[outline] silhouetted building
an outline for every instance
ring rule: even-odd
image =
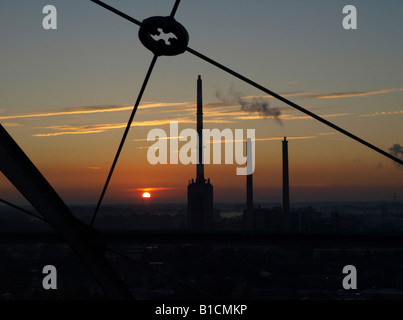
[[[332,222],[333,226],[333,230],[335,231],[339,231],[340,229],[340,214],[337,212],[332,212],[331,215]]]
[[[281,207],[274,207],[273,209],[257,207],[250,210],[245,209],[243,215],[243,222],[245,230],[254,231],[278,231],[283,229],[283,213]]]
[[[197,82],[197,128],[198,138],[197,157],[198,163],[197,161],[196,182],[193,178],[188,186],[188,225],[190,230],[203,230],[210,229],[212,226],[214,218],[213,195],[213,187],[210,182],[210,179],[205,180],[204,175],[203,142],[203,113],[202,90],[202,81],[199,74]]]
[[[322,219],[322,213],[314,209],[314,208],[310,206],[308,207],[302,208],[298,208],[297,213],[298,220],[299,230],[304,231],[321,231],[322,229],[321,225]]]

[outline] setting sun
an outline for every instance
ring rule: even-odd
[[[149,192],[145,192],[142,194],[142,198],[151,198],[151,194]]]

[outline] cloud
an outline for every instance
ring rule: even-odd
[[[332,135],[336,134],[336,132],[327,132],[325,133],[318,133],[319,136],[323,136]]]
[[[92,114],[97,113],[116,112],[121,111],[132,110],[134,106],[109,105],[107,106],[95,106],[75,107],[71,107],[59,110],[53,110],[35,113],[18,115],[0,116],[0,120],[4,120],[24,118],[50,117],[53,116],[77,115]],[[143,103],[145,104],[140,104],[139,109],[159,108],[166,107],[184,105],[188,103]]]
[[[294,120],[309,119],[313,119],[313,118],[307,115],[302,115],[298,116],[294,115],[285,114],[281,115],[281,117],[282,120]],[[336,114],[319,115],[323,118],[338,117],[342,117],[352,115],[354,115],[354,113],[334,113]],[[236,119],[243,120],[249,120],[260,119],[260,117],[258,116],[238,116],[240,117],[236,117]]]
[[[52,132],[32,134],[37,137],[46,137],[66,135],[78,135],[85,134],[102,133],[108,131],[117,129],[126,128],[127,124],[125,123],[119,123],[115,124],[104,124],[81,126],[72,126],[68,125],[60,126],[51,126],[43,127],[43,129],[52,130],[57,132]],[[171,119],[157,120],[143,121],[135,122],[132,126],[142,127],[149,126],[159,126],[168,124],[172,121],[184,122],[189,123],[190,121],[186,118],[180,118],[178,119]]]
[[[216,91],[216,95],[221,101],[218,103],[205,103],[204,107],[207,111],[205,115],[206,118],[224,114],[228,116],[231,115],[245,115],[253,113],[257,113],[262,117],[277,119],[303,119],[308,117],[281,116],[281,108],[271,108],[265,99],[273,97],[265,94],[259,95],[240,96],[242,95],[231,88],[227,96],[223,95],[220,91]],[[56,110],[41,111],[36,113],[9,115],[0,116],[0,121],[6,120],[51,117],[62,116],[81,115],[127,111],[132,110],[134,106],[114,105],[94,106],[72,107]],[[285,97],[296,97],[320,99],[328,99],[352,97],[363,97],[371,95],[382,94],[403,91],[403,88],[387,89],[368,91],[362,91],[342,92],[318,94],[313,94],[309,92],[287,92],[279,94]],[[154,102],[142,103],[139,108],[145,111],[146,109],[159,108],[158,112],[192,112],[196,110],[196,105],[191,102],[176,102],[172,103]],[[361,116],[363,117],[403,114],[402,110],[396,111],[376,112],[374,113]],[[228,110],[228,108],[234,107],[241,104],[241,109],[235,110]],[[220,123],[230,123],[230,120],[221,119]],[[9,126],[16,126],[15,122],[10,122]],[[7,109],[0,109],[1,113]],[[66,133],[64,134],[78,134],[76,133]],[[245,120],[241,118],[237,120]]]
[[[379,116],[392,115],[396,115],[403,114],[403,110],[399,110],[397,111],[389,111],[377,112],[369,114],[364,115],[360,115],[360,117],[374,117]]]
[[[339,92],[328,93],[320,94],[314,94],[310,92],[297,92],[279,93],[283,97],[298,97],[316,99],[326,99],[347,98],[360,97],[364,97],[372,95],[384,94],[396,92],[403,91],[403,88],[395,88],[393,89],[385,89],[377,90],[361,91]],[[273,98],[271,95],[264,94],[260,95],[250,96],[246,96],[243,98]]]
[[[219,123],[224,124],[232,123],[236,122],[231,120],[225,119],[227,120],[222,119],[218,119],[214,118],[216,119],[203,119],[203,123],[217,123],[217,124]],[[197,121],[193,121],[194,124]]]
[[[33,136],[38,137],[46,137],[66,135],[73,135],[86,134],[99,133],[107,131],[126,127],[126,124],[123,123],[119,124],[101,124],[97,125],[79,126],[71,126],[67,125],[63,126],[52,126],[44,127],[44,129],[57,131],[58,132],[53,132],[33,134]]]
[[[318,138],[315,136],[292,136],[288,137],[287,135],[287,140],[298,140],[313,139]],[[256,138],[255,141],[277,141],[284,140],[284,137],[269,137],[265,138]]]
[[[255,138],[255,142],[270,141],[280,141],[284,140],[284,137],[266,137],[264,138]],[[291,136],[286,138],[288,139],[286,140],[297,140],[314,139],[318,137],[314,136]],[[234,142],[247,142],[247,140],[246,138],[241,140],[236,140],[234,139],[226,141],[227,142],[233,143]],[[216,141],[210,140],[210,144],[219,143],[223,143],[220,141]]]
[[[190,112],[195,113],[197,109],[196,104],[192,102],[193,103],[189,103],[185,102],[181,106],[170,108],[161,108],[161,109],[157,111],[162,113],[173,112]],[[205,103],[203,104],[203,108],[204,110],[208,109],[208,113],[206,112],[205,116],[207,116],[212,112],[216,111],[218,109],[224,109],[230,107],[234,107],[237,105],[234,103],[230,103],[220,102],[218,103]],[[215,110],[209,110],[211,109],[217,109]]]
[[[326,99],[343,98],[360,97],[364,97],[372,95],[385,94],[394,92],[403,91],[403,88],[398,88],[396,89],[385,89],[381,90],[363,91],[341,92],[322,94],[315,94],[305,95],[305,97],[309,98]]]
[[[130,188],[126,190],[129,191],[136,191],[149,192],[164,191],[168,190],[172,190],[183,189],[179,187],[145,187],[143,188]]]
[[[141,150],[146,149],[156,150],[159,148],[155,147],[141,146],[139,147],[137,147],[135,148]]]
[[[306,92],[286,92],[282,93],[279,93],[280,96],[285,97],[300,97],[300,96],[304,97],[309,95],[312,93]],[[266,94],[263,94],[259,95],[252,95],[244,96],[245,99],[262,98],[273,98],[273,96]]]
[[[221,97],[222,102],[216,103],[207,103],[203,105],[206,109],[204,123],[233,123],[238,121],[259,119],[263,117],[279,120],[311,119],[306,115],[281,114],[281,110],[286,110],[286,108],[270,108],[268,102],[262,99],[272,96],[267,95],[251,96],[243,96],[231,89],[228,97],[224,97],[221,92],[217,92],[217,97]],[[8,120],[51,117],[58,116],[81,115],[127,111],[132,110],[133,106],[114,105],[98,106],[73,107],[56,110],[51,110],[28,114],[6,115],[0,116],[0,121]],[[33,134],[37,137],[69,135],[80,135],[85,134],[100,133],[125,127],[127,123],[120,123],[116,124],[101,124],[82,126],[77,126],[71,125],[42,127],[48,131],[46,132]],[[185,116],[177,120],[189,123],[195,123],[195,119],[190,113],[196,111],[195,103],[183,102],[168,103],[154,102],[141,104],[140,107],[144,112],[148,109],[159,108],[157,112],[175,112],[177,116],[182,110]],[[403,87],[396,89],[388,89],[368,91],[340,92],[336,93],[316,94],[305,92],[290,92],[281,94],[285,97],[290,96],[308,98],[324,99],[350,97],[360,97],[377,94],[383,94],[400,91],[403,91]],[[167,124],[173,119],[167,120],[156,120],[135,122],[134,126],[159,126]],[[394,111],[387,111],[377,112],[359,116],[364,117],[370,117],[392,115],[399,115],[403,114],[403,110],[398,110]],[[325,118],[336,117],[340,117],[357,114],[351,113],[335,113],[331,114],[321,115]],[[4,124],[7,127],[22,125],[16,121],[11,121]],[[241,109],[234,109],[237,105],[241,105]],[[1,108],[0,112],[6,110]]]
[[[166,137],[158,137],[159,140],[169,140],[183,138],[186,136],[176,136],[172,137],[168,136]],[[134,139],[131,141],[138,142],[142,142],[149,141],[145,138],[140,138],[142,139]]]
[[[267,137],[265,138],[255,138],[255,142],[268,141],[279,141],[284,139],[284,137]],[[316,136],[291,136],[286,138],[288,139],[286,140],[295,140],[314,139],[318,137]],[[247,138],[240,140],[231,139],[227,140],[225,138],[225,142],[231,143],[238,142],[247,142]],[[164,140],[164,139],[168,140],[173,139],[178,139],[178,137],[168,137],[166,138],[159,138],[160,140]],[[222,143],[222,141],[218,141],[210,139],[210,144]],[[136,139],[132,141],[145,142],[149,141],[146,139]],[[148,149],[150,148],[146,146],[144,147],[137,147],[137,149]]]
[[[399,144],[395,144],[390,148],[389,149],[389,153],[394,156],[402,160],[403,160],[403,146],[402,146]],[[394,162],[397,168],[402,169],[403,171],[403,165],[399,164],[395,162]]]
[[[263,117],[264,115],[273,116],[278,116],[279,112],[278,108],[270,108],[268,102],[260,100],[266,98],[273,98],[269,95],[255,95],[243,96],[238,92],[234,91],[234,89],[230,89],[229,93],[229,97],[226,97],[218,90],[215,95],[222,101],[219,103],[210,103],[204,104],[204,108],[209,108],[235,106],[236,104],[240,104],[243,111],[260,113]],[[72,107],[66,108],[59,110],[51,110],[28,114],[0,116],[0,120],[4,120],[26,118],[49,117],[54,116],[77,115],[125,111],[134,109],[132,105],[127,106],[119,105],[108,105],[104,106],[94,106]],[[298,97],[324,99],[355,97],[362,97],[372,95],[389,93],[403,91],[403,88],[387,89],[368,91],[341,92],[320,94],[314,94],[307,92],[291,92],[279,94],[285,97]],[[162,108],[161,112],[180,111],[178,110],[189,111],[193,111],[197,109],[194,103],[184,102],[164,103],[166,102],[152,102],[139,105],[139,109]],[[6,111],[6,109],[0,109],[0,112]],[[402,113],[402,111],[395,111],[398,113]],[[250,99],[253,101],[245,101]]]
[[[3,123],[2,125],[5,127],[13,127],[20,126],[23,124],[19,123],[13,123],[9,122],[11,123]]]

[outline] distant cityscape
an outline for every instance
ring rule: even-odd
[[[145,242],[132,241],[112,243],[109,247],[124,254],[125,257],[108,252],[107,257],[114,267],[122,276],[136,299],[142,300],[157,299],[208,299],[212,297],[220,299],[401,299],[403,295],[403,243],[370,245],[359,241],[361,234],[399,235],[403,238],[403,203],[397,202],[382,203],[339,203],[320,204],[290,208],[297,224],[293,234],[356,234],[358,240],[342,241],[336,245],[329,243],[282,243],[275,242],[222,244],[211,241],[206,244],[179,242],[166,242],[162,239]],[[75,255],[69,257],[59,271],[59,290],[51,293],[41,288],[41,268],[48,264],[58,264],[70,249],[62,243],[28,243],[3,236],[13,234],[29,235],[55,232],[46,223],[20,214],[2,205],[0,209],[0,243],[1,273],[0,299],[104,299],[105,295]],[[130,233],[138,231],[173,231],[179,233],[187,231],[186,204],[156,204],[148,203],[142,206],[104,206],[96,226],[103,233]],[[244,232],[243,204],[215,204],[216,221],[214,225],[214,233],[229,232],[240,235]],[[256,232],[263,232],[269,235],[281,232],[281,208],[256,208],[257,217]],[[343,265],[354,264],[359,271],[358,290],[346,291],[341,286]],[[92,207],[72,207],[77,217],[85,221],[91,218]]]
[[[371,233],[383,232],[396,233],[403,232],[403,202],[390,202],[360,202],[336,203],[338,202],[299,204],[295,208],[291,206],[291,216],[294,224],[292,229],[288,230],[282,229],[282,212],[281,205],[266,203],[259,204],[253,209],[256,213],[256,220],[254,229],[247,229],[245,223],[245,203],[215,203],[215,220],[211,227],[211,231],[223,231],[227,230],[240,231],[250,230],[270,232],[274,231],[303,232],[342,233],[355,232],[360,233],[364,232]],[[142,205],[105,205],[100,212],[99,219],[96,224],[96,228],[100,230],[188,230],[187,203],[152,203],[151,201]],[[29,217],[11,208],[4,206],[0,206],[0,232],[5,233],[13,231],[19,232],[30,231],[53,230],[49,225],[33,217]],[[91,217],[93,206],[71,206],[72,211],[80,220],[87,222]],[[31,207],[25,207],[28,211]]]

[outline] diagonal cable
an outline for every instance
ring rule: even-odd
[[[174,18],[175,15],[181,1],[182,0],[176,0],[174,6],[170,15],[171,18]]]
[[[157,55],[154,55],[141,88],[135,104],[126,127],[116,154],[112,165],[107,178],[100,197],[95,210],[91,221],[90,226],[92,226],[94,222],[105,194],[116,165],[121,152],[129,131],[142,97],[147,85],[152,72],[158,57]]]
[[[208,293],[201,290],[191,285],[184,282],[184,281],[180,280],[175,277],[157,269],[152,267],[149,265],[131,257],[125,254],[119,252],[115,250],[108,247],[107,250],[122,257],[126,259],[134,262],[161,275],[174,281],[202,295],[211,299],[216,300],[216,298]]]
[[[23,208],[11,203],[5,200],[1,199],[0,198],[0,202],[5,204],[15,209],[25,213],[37,219],[41,220],[45,222],[47,222],[48,221],[44,218],[35,214],[34,214],[27,210]]]
[[[142,24],[141,22],[135,19],[120,11],[112,7],[101,1],[97,0],[89,0],[112,12],[120,16],[129,21],[138,25],[139,26],[143,25]]]
[[[403,165],[403,160],[399,159],[366,141],[351,133],[347,131],[327,120],[315,114],[304,108],[285,98],[262,86],[240,74],[219,63],[195,50],[187,47],[187,51],[192,54],[219,68],[243,81],[268,94],[281,101],[298,110],[319,121],[332,128],[353,139],[385,156],[402,165]]]

